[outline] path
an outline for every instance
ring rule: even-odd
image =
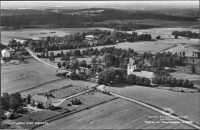
[[[179,116],[169,115],[170,114],[164,111],[154,107],[145,103],[132,99],[128,97],[123,96],[112,92],[109,93],[113,95],[114,95],[114,96],[122,98],[126,100],[128,100],[134,102],[143,106],[151,109],[160,113],[164,114],[166,116],[170,116],[172,118],[176,119],[189,125],[198,129],[200,129],[200,127],[197,125],[193,123],[193,121],[188,120],[184,119],[181,119]],[[99,85],[97,88],[102,91],[107,91],[104,89],[105,85]],[[190,123],[191,121],[192,123]]]
[[[64,102],[66,100],[80,95],[88,92],[92,89],[90,87],[90,89],[76,94],[62,99],[55,99],[52,101],[53,105],[57,107],[58,106]],[[94,87],[95,87],[95,86],[94,85]]]
[[[28,107],[22,107],[25,108],[30,109],[36,112],[38,111],[42,111],[44,109],[40,109],[36,107],[34,107],[29,104],[29,105],[26,106]]]
[[[52,65],[44,61],[39,58],[27,47],[25,48],[30,54],[30,55],[40,62],[41,62],[47,65],[56,69],[61,70],[56,66]],[[69,71],[65,69],[63,69],[67,72],[72,72],[70,71]]]

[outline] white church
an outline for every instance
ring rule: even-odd
[[[139,77],[144,77],[150,79],[150,80],[152,84],[152,80],[155,76],[153,72],[145,71],[140,70],[142,71],[134,71],[137,69],[137,65],[135,59],[134,58],[130,58],[129,60],[129,64],[127,66],[127,74],[129,75],[130,74],[134,74]]]

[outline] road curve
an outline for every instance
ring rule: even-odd
[[[26,47],[25,49],[30,53],[32,57],[33,57],[37,60],[43,63],[56,69],[60,69],[58,67],[54,66],[43,61],[36,56],[34,54],[30,49]]]
[[[185,120],[173,115],[168,115],[170,114],[164,111],[149,105],[139,101],[132,99],[128,97],[123,96],[112,92],[109,93],[117,97],[127,100],[134,102],[143,106],[151,109],[160,113],[165,114],[163,115],[168,116],[172,118],[176,119],[189,125],[195,128],[200,129],[200,127],[197,125],[192,122],[194,121],[186,120]],[[100,85],[96,88],[102,91],[107,91],[104,89],[105,85]],[[188,123],[191,122],[193,123]]]

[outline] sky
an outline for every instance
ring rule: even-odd
[[[1,1],[1,6],[2,10],[4,8],[53,8],[51,7],[60,8],[87,8],[98,7],[102,8],[107,7],[119,8],[134,7],[139,7],[137,6],[143,7],[154,6],[162,8],[163,7],[187,7],[192,8],[190,7],[198,8],[199,6],[199,1],[197,0],[193,0],[191,1]]]

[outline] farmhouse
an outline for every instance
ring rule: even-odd
[[[134,74],[139,77],[144,77],[150,79],[151,83],[152,81],[152,80],[155,76],[153,72],[145,71],[140,70],[139,72],[137,69],[137,65],[134,58],[130,58],[129,60],[129,64],[127,66],[127,74],[129,75],[130,74]]]
[[[42,95],[35,95],[31,97],[31,104],[35,104],[37,106],[39,103],[43,105],[45,107],[43,108],[48,108],[52,106],[52,99]]]
[[[86,35],[86,39],[89,40],[93,40],[94,39],[94,35]]]
[[[194,51],[193,52],[193,56],[198,58],[199,60],[200,58],[200,52]]]
[[[1,56],[6,58],[10,58],[10,53],[7,49],[3,49],[1,52]]]
[[[76,73],[79,74],[84,74],[89,75],[90,74],[90,70],[88,68],[84,67],[78,67],[80,68],[76,69]]]

